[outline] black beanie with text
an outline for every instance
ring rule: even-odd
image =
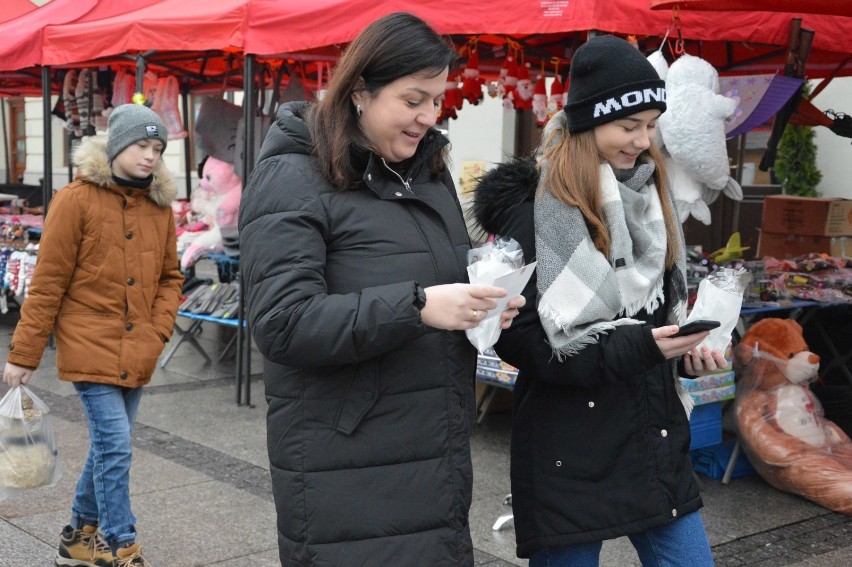
[[[665,84],[649,61],[629,42],[611,35],[592,37],[576,51],[570,65],[567,102],[563,110],[568,115],[568,128],[571,133],[581,132],[636,113],[651,109],[666,110],[666,97]]]

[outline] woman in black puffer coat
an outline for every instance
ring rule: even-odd
[[[466,284],[466,255],[470,245],[455,189],[444,163],[445,138],[433,128],[455,52],[421,20],[406,14],[392,14],[370,25],[351,45],[336,69],[324,100],[318,104],[290,103],[281,107],[266,139],[242,200],[240,215],[241,262],[253,335],[264,357],[268,447],[282,564],[333,567],[376,565],[472,566],[472,546],[467,520],[473,486],[469,436],[473,420],[475,352],[462,331],[476,326],[505,290]],[[502,316],[506,328],[524,299],[514,298]]]
[[[479,180],[472,213],[486,232],[517,240],[528,263],[537,259],[536,273],[524,291],[528,303],[509,330],[503,332],[494,349],[502,359],[520,369],[515,386],[511,460],[512,497],[518,556],[530,558],[530,567],[596,566],[603,540],[629,535],[644,565],[712,565],[712,556],[699,512],[701,502],[688,457],[690,441],[687,400],[681,394],[674,370],[683,355],[692,352],[708,333],[673,338],[686,296],[682,237],[672,211],[659,153],[651,146],[656,119],[665,108],[665,95],[641,99],[645,91],[657,96],[663,84],[650,64],[626,41],[604,35],[589,41],[576,52],[572,63],[568,107],[550,120],[537,157],[498,166]],[[726,365],[722,352],[702,350],[702,357],[683,356],[682,375],[698,375]],[[608,96],[617,103],[607,107]]]

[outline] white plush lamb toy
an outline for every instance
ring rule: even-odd
[[[658,123],[654,143],[661,151],[665,159],[667,173],[671,183],[674,202],[676,206],[679,220],[682,224],[691,216],[708,226],[711,221],[711,213],[708,206],[719,192],[709,190],[699,181],[687,173],[683,166],[678,163],[666,152],[662,129]],[[668,64],[660,49],[647,56],[649,61],[657,72],[661,79],[666,80],[669,68]],[[704,199],[706,193],[711,198],[706,201]]]
[[[667,110],[658,121],[658,133],[666,150],[683,174],[695,182],[691,184],[681,176],[681,183],[673,183],[673,195],[683,220],[683,213],[693,207],[702,223],[708,221],[706,207],[697,204],[696,195],[706,203],[714,201],[720,190],[734,200],[742,200],[742,190],[738,183],[731,177],[725,139],[725,120],[735,113],[737,100],[719,94],[718,72],[705,60],[685,53],[670,65],[666,76]]]

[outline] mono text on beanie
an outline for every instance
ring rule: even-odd
[[[567,103],[564,108],[568,118],[568,128],[571,133],[581,132],[636,113],[651,109],[657,109],[664,113],[666,106],[665,84],[649,61],[629,42],[611,35],[593,37],[576,50],[570,65]]]
[[[130,145],[140,140],[151,138],[159,139],[163,144],[164,151],[167,144],[168,132],[159,116],[152,110],[146,106],[131,103],[118,106],[109,116],[108,127],[107,154],[110,162],[122,151]]]

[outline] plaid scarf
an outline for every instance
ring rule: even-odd
[[[682,234],[678,230],[676,264],[670,271],[665,268],[666,229],[659,196],[652,178],[655,168],[653,163],[641,163],[624,182],[619,181],[609,164],[602,164],[600,172],[604,218],[611,236],[609,258],[596,249],[581,212],[553,196],[542,184],[547,164],[541,162],[542,171],[534,209],[539,299],[538,312],[554,353],[560,359],[577,353],[587,345],[597,343],[599,335],[622,325],[643,323],[631,317],[641,310],[652,313],[662,305],[666,307],[666,324],[678,324],[686,318],[685,256]],[[677,379],[676,359],[670,359],[670,364],[682,402],[689,413],[692,403]]]

